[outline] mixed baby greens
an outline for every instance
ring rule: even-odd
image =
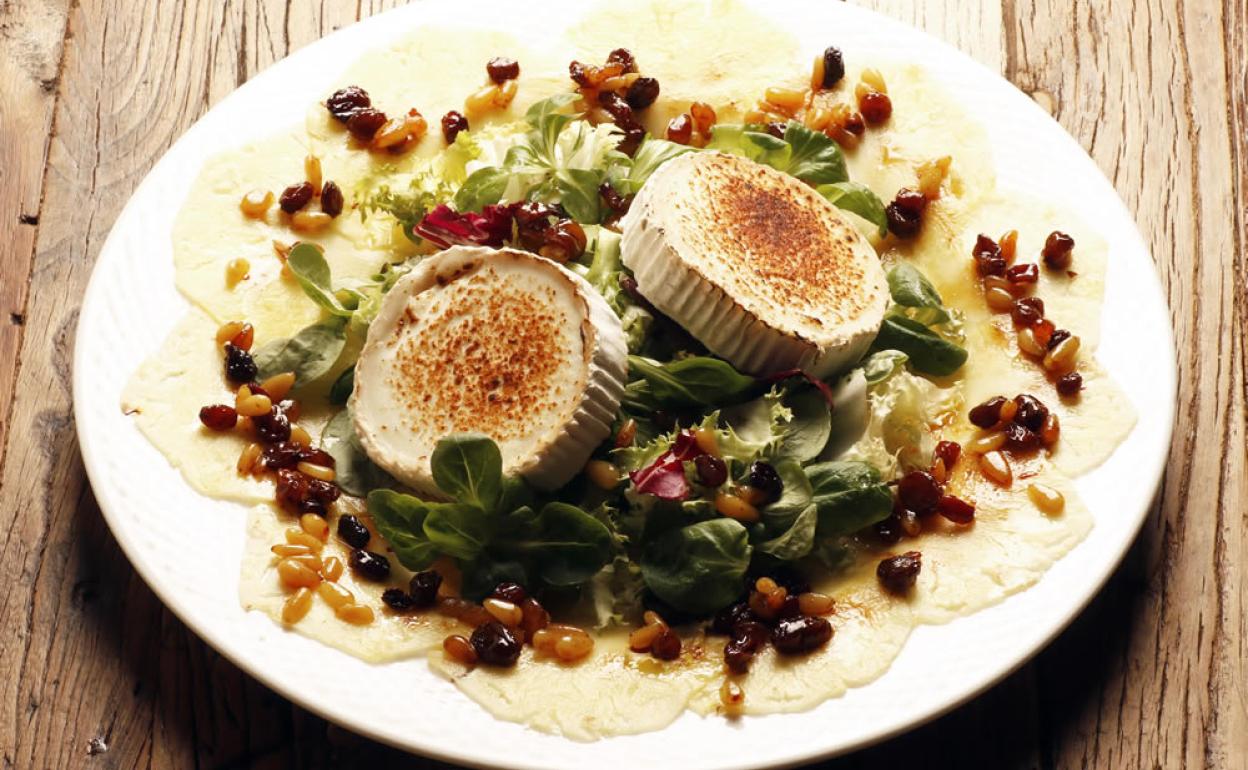
[[[460,135],[427,169],[362,190],[364,215],[390,215],[413,241],[438,233],[461,241],[500,246],[514,234],[505,208],[519,200],[550,203],[586,229],[589,248],[571,264],[603,296],[622,321],[629,347],[629,375],[615,428],[628,425],[635,438],[618,448],[612,438],[594,454],[620,471],[622,481],[612,490],[588,482],[584,474],[553,494],[537,494],[520,477],[504,477],[499,449],[488,437],[476,434],[447,435],[432,455],[432,475],[444,499],[432,502],[407,494],[365,457],[345,408],[330,421],[321,442],[337,461],[338,484],[345,492],[367,498],[369,511],[402,565],[422,570],[442,556],[462,566],[465,596],[480,598],[503,579],[586,599],[604,623],[636,612],[644,600],[679,614],[709,614],[739,599],[745,574],[782,563],[834,570],[853,554],[855,534],[889,516],[894,498],[887,483],[931,452],[927,425],[944,395],[928,378],[955,373],[966,360],[957,319],[928,280],[910,265],[899,264],[887,275],[892,304],[869,355],[834,382],[811,381],[796,371],[765,380],[744,375],[713,355],[642,299],[620,261],[620,234],[603,224],[611,214],[600,189],[606,184],[623,197],[635,194],[662,163],[695,148],[646,137],[631,158],[617,149],[623,134],[611,124],[595,125],[567,111],[571,95],[537,102],[519,125]],[[255,358],[263,373],[294,370],[300,387],[338,372],[328,392],[331,403],[344,404],[353,389],[349,339],[366,329],[381,298],[406,267],[390,264],[362,285],[335,285],[325,255],[314,245],[298,244],[286,262],[307,296],[323,310],[325,319],[261,349]],[[780,137],[754,126],[716,125],[707,149],[739,154],[792,175],[885,233],[884,206],[872,191],[850,180],[839,146],[826,136],[791,121]],[[773,492],[758,502],[759,520],[748,524],[719,514],[715,495],[759,483],[761,477]]]

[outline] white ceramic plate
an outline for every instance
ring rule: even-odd
[[[352,730],[410,750],[460,763],[520,767],[633,767],[641,756],[668,766],[732,768],[781,765],[856,748],[912,727],[963,702],[1005,676],[1056,635],[1091,598],[1119,561],[1141,525],[1160,477],[1171,431],[1175,390],[1173,343],[1166,305],[1150,256],[1122,202],[1083,150],[1031,100],[960,52],[912,28],[846,4],[766,2],[770,18],[789,22],[805,49],[814,51],[834,41],[852,59],[857,51],[922,63],[988,128],[1002,187],[1022,188],[1078,210],[1110,243],[1100,358],[1140,412],[1137,427],[1109,461],[1077,484],[1097,523],[1088,538],[1050,570],[1037,585],[995,607],[945,625],[919,627],[885,676],[809,712],[732,721],[686,714],[664,731],[581,744],[494,719],[417,659],[375,667],[282,629],[260,614],[245,614],[238,603],[238,566],[242,552],[245,509],[194,494],[118,408],[128,375],[157,347],[188,307],[175,288],[170,237],[173,218],[205,158],[302,117],[310,104],[322,98],[346,62],[425,23],[474,21],[537,36],[542,21],[519,4],[476,0],[439,0],[408,6],[351,26],[297,52],[238,89],[195,124],[154,167],[124,209],[101,253],[81,311],[74,370],[75,414],[86,468],[105,517],[136,570],[179,617],[230,660],[288,698]],[[576,2],[543,3],[543,19],[567,17]]]

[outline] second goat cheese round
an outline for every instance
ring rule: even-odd
[[[540,489],[557,489],[580,471],[593,449],[607,437],[618,406],[627,369],[626,346],[619,320],[603,299],[584,279],[543,257],[517,250],[456,246],[429,257],[396,283],[384,299],[357,363],[351,404],[358,438],[372,460],[399,480],[424,493],[440,496],[431,474],[430,459],[437,442],[450,433],[477,432],[490,436],[500,447],[505,473],[519,473]]]
[[[874,249],[837,208],[798,179],[742,157],[710,152],[688,153],[664,164],[642,187],[624,220],[622,256],[643,295],[713,352],[744,372],[760,376],[796,367],[822,378],[850,366],[865,352],[880,327],[889,299],[885,274]]]

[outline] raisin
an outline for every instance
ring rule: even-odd
[[[666,129],[666,138],[670,141],[680,144],[688,145],[692,138],[693,126],[693,122],[691,117],[687,114],[681,114],[671,119]]]
[[[503,582],[496,586],[491,594],[492,597],[500,599],[519,605],[525,601],[528,597],[527,591],[520,585],[514,582]]]
[[[1038,297],[1024,297],[1015,300],[1011,310],[1011,317],[1015,325],[1024,328],[1033,326],[1043,319],[1045,309],[1043,300]]]
[[[444,115],[441,120],[441,127],[445,141],[448,145],[454,143],[459,133],[463,131],[469,130],[469,123],[466,117],[461,113],[452,109]]]
[[[977,272],[980,276],[1003,275],[1007,268],[1007,262],[997,242],[985,235],[979,234],[972,251],[972,255],[976,263]]]
[[[883,123],[891,117],[892,109],[891,100],[886,94],[874,91],[864,93],[859,102],[859,109],[866,122],[873,125]]]
[[[321,196],[321,207],[322,211],[332,217],[336,217],[340,215],[344,207],[344,196],[340,187],[334,181],[326,181],[323,186]]]
[[[1073,238],[1066,234],[1059,231],[1054,231],[1047,238],[1042,251],[1042,257],[1047,268],[1054,270],[1067,270],[1072,262],[1071,253],[1075,245]]]
[[[791,594],[799,594],[809,592],[811,588],[810,583],[802,572],[789,565],[783,564],[766,569],[754,578],[765,576],[770,578],[780,586],[785,588]],[[752,588],[754,581],[750,581],[746,588]]]
[[[345,514],[338,519],[337,530],[337,537],[355,549],[362,549],[367,546],[371,537],[371,532],[355,515]]]
[[[845,74],[845,70],[842,52],[838,48],[830,46],[823,53],[824,72],[821,84],[823,88],[828,89],[833,87],[842,80]]]
[[[247,351],[235,346],[231,343],[227,343],[224,347],[225,355],[225,373],[228,380],[237,383],[248,383],[255,379],[258,373],[258,368],[252,356]]]
[[[636,121],[632,108],[625,99],[614,92],[599,92],[598,102],[609,115],[618,123],[631,123]]]
[[[903,508],[894,512],[900,532],[908,537],[914,538],[921,534],[922,530],[922,523],[919,514],[909,509]]]
[[[904,534],[901,526],[899,514],[892,514],[874,525],[874,530],[877,537],[884,545],[893,545],[900,541]]]
[[[1060,395],[1067,397],[1071,397],[1077,394],[1081,391],[1083,383],[1082,375],[1078,372],[1071,372],[1062,376],[1057,380],[1056,387]]]
[[[917,551],[910,551],[905,553],[881,560],[877,568],[877,577],[884,588],[893,594],[904,594],[914,585],[921,570],[921,554]]]
[[[632,196],[625,196],[620,194],[613,186],[610,182],[604,182],[597,188],[600,195],[609,208],[618,213],[626,213],[630,208],[632,201]]]
[[[629,87],[625,96],[627,103],[635,110],[642,110],[651,106],[657,99],[660,93],[660,85],[657,79],[650,77],[639,77]]]
[[[747,672],[754,656],[767,642],[771,635],[770,629],[760,623],[752,621],[746,621],[738,624],[733,628],[729,642],[725,646],[724,652],[725,664],[734,673],[742,674]]]
[[[500,84],[515,79],[520,75],[520,65],[516,60],[505,57],[494,57],[488,61],[486,67],[488,76],[493,83]]]
[[[943,440],[938,442],[933,452],[934,458],[942,460],[947,471],[951,471],[959,458],[961,453],[961,446],[957,442],[951,441]]]
[[[236,425],[238,416],[235,409],[227,405],[211,405],[200,408],[199,417],[202,424],[213,431],[225,431],[231,429]]]
[[[437,595],[443,579],[440,573],[435,570],[425,570],[414,574],[409,583],[409,593],[414,606],[420,608],[425,608],[433,606],[437,599]]]
[[[478,626],[471,635],[470,642],[480,661],[489,665],[504,667],[509,667],[515,664],[521,652],[522,643],[511,629],[496,620],[492,620]]]
[[[367,92],[357,86],[352,85],[340,89],[330,96],[326,103],[326,108],[335,119],[344,123],[359,110],[371,106],[371,99]]]
[[[294,468],[303,458],[303,448],[298,444],[290,442],[277,442],[266,447],[262,453],[261,458],[266,468],[277,469]]]
[[[885,210],[889,231],[900,238],[911,238],[917,235],[921,229],[923,217],[927,202],[926,198],[918,191],[903,188],[897,194],[894,200],[888,204]]]
[[[768,123],[765,127],[766,133],[778,139],[783,139],[787,130],[787,124],[783,122],[775,121]]]
[[[639,71],[634,55],[627,48],[619,48],[610,52],[606,59],[606,65],[610,65],[617,64],[621,66],[621,75]]]
[[[353,136],[362,141],[369,141],[387,121],[385,113],[370,107],[357,110],[347,121],[347,128]]]
[[[349,561],[352,570],[365,579],[376,582],[381,582],[388,578],[391,570],[389,560],[384,556],[374,552],[362,549],[357,549],[352,552]]]
[[[586,65],[581,62],[573,60],[569,65],[569,76],[577,85],[583,88],[591,88],[592,84],[589,78]]]
[[[974,520],[975,506],[967,501],[952,495],[943,495],[937,506],[937,510],[941,516],[956,524],[965,525],[970,523]]]
[[[726,481],[728,476],[728,469],[726,463],[720,458],[704,454],[695,458],[694,462],[700,482],[707,487],[718,487]]]
[[[783,482],[774,466],[762,461],[755,461],[749,468],[748,482],[750,486],[761,490],[764,494],[763,505],[776,501],[782,496],[784,487]]]
[[[1014,416],[1013,421],[1033,431],[1039,431],[1048,415],[1049,411],[1041,401],[1033,396],[1026,394],[1019,394],[1014,400],[1018,408]]]
[[[268,414],[252,418],[258,436],[264,443],[276,443],[289,441],[291,434],[291,428],[290,419],[285,410],[278,406],[273,406]]]
[[[1033,284],[1038,281],[1039,271],[1038,266],[1034,263],[1015,264],[1006,270],[1006,279],[1013,284]]]
[[[308,497],[310,477],[296,471],[288,469],[278,469],[276,476],[276,498],[278,502],[290,509],[298,510],[300,506]]]
[[[828,643],[832,635],[832,626],[825,618],[802,615],[795,618],[781,620],[772,632],[771,642],[779,653],[787,655],[805,654]]]
[[[382,595],[382,601],[391,609],[397,612],[403,612],[414,608],[414,604],[411,596],[406,592],[398,588],[387,588]]]
[[[279,200],[279,205],[284,212],[292,214],[302,209],[311,201],[315,192],[311,183],[304,181],[289,186],[282,191]]]
[[[1072,336],[1068,330],[1062,329],[1056,329],[1051,335],[1047,344],[1047,348],[1051,350],[1057,347],[1058,344]]]
[[[866,123],[861,113],[857,111],[854,111],[845,117],[842,127],[848,132],[856,136],[861,136],[865,133],[866,127]]]
[[[905,507],[921,515],[928,513],[935,509],[941,494],[940,486],[930,474],[924,471],[911,471],[901,478],[898,483],[898,499]]]
[[[725,607],[717,612],[713,618],[709,627],[711,633],[722,635],[731,635],[738,624],[756,620],[754,613],[750,610],[747,602],[741,601]]]
[[[969,419],[972,424],[982,429],[989,429],[996,425],[1000,418],[1001,409],[1007,399],[998,395],[972,408],[969,413]]]
[[[534,634],[539,630],[548,626],[550,622],[550,615],[535,598],[527,598],[521,603],[522,616],[521,625],[524,635],[524,641],[531,643]]]
[[[1021,452],[1035,450],[1040,444],[1040,436],[1035,432],[1017,422],[1011,422],[1004,431],[1007,447],[1012,450]]]
[[[654,638],[650,649],[652,656],[658,659],[668,661],[676,659],[680,656],[682,645],[680,638],[675,632],[668,628],[662,631]]]

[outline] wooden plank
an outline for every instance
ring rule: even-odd
[[[6,236],[0,241],[0,426],[0,464],[2,468],[11,394],[19,360],[18,354],[25,322],[28,281],[41,205],[46,152],[54,112],[69,0],[57,0],[45,3],[0,3],[0,83],[5,84],[0,90],[0,227]]]

